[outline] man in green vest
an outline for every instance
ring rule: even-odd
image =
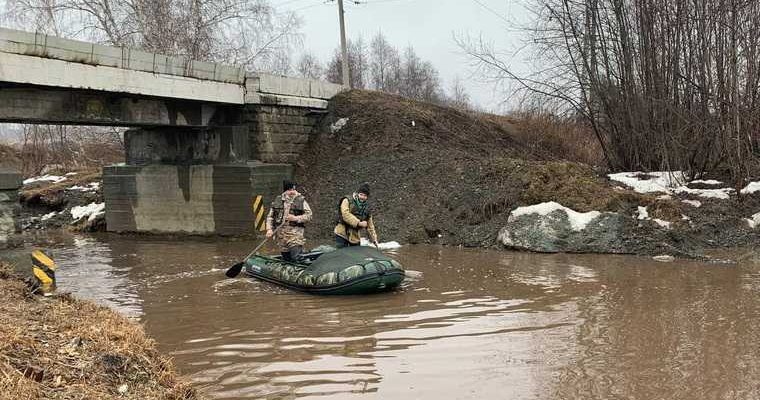
[[[283,183],[283,193],[272,202],[266,221],[266,238],[275,237],[275,241],[280,248],[283,260],[295,262],[300,261],[300,255],[303,253],[305,224],[311,220],[312,212],[303,195],[296,190],[296,183],[286,180]]]
[[[361,184],[358,190],[351,195],[346,196],[340,199],[338,206],[336,219],[337,224],[334,231],[337,248],[360,245],[361,239],[360,234],[360,230],[366,228],[372,243],[376,246],[378,245],[378,240],[368,200],[370,193],[370,188],[367,182]]]

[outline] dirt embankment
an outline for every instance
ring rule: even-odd
[[[745,221],[759,201],[752,196],[732,196],[730,200],[704,199],[687,193],[671,196],[638,193],[608,179],[603,171],[582,163],[562,161],[566,149],[559,154],[546,147],[531,145],[536,140],[528,138],[517,121],[461,111],[376,92],[354,90],[340,94],[332,100],[320,133],[313,137],[296,169],[296,179],[315,212],[315,217],[306,234],[314,238],[331,238],[335,220],[335,209],[339,198],[354,191],[362,181],[370,182],[372,205],[381,240],[397,240],[404,243],[431,243],[472,246],[499,246],[498,233],[507,223],[511,211],[518,207],[553,201],[579,212],[596,211],[617,213],[626,218],[624,235],[629,243],[613,251],[643,254],[661,254],[662,249],[679,248],[673,254],[689,254],[702,247],[747,245],[758,236]],[[702,207],[697,208],[682,200],[701,199]],[[648,218],[639,218],[641,206],[647,209]],[[668,221],[669,227],[658,226],[655,220]]]
[[[593,209],[618,210],[632,207],[636,194],[616,192],[588,166],[556,160],[553,155],[525,145],[515,137],[513,125],[498,122],[484,115],[469,113],[381,93],[357,90],[340,94],[333,101],[320,135],[314,137],[296,171],[296,178],[313,208],[319,212],[309,230],[311,236],[329,237],[334,223],[337,198],[355,190],[362,181],[370,182],[372,202],[381,239],[393,239],[408,243],[437,243],[453,245],[484,246],[494,245],[498,230],[506,223],[511,209],[518,205],[553,200],[582,211]],[[334,132],[330,126],[342,118],[347,118],[342,128]]]
[[[109,309],[65,295],[46,297],[31,295],[27,286],[9,265],[0,263],[0,399],[184,399],[189,400],[200,398],[189,384],[177,376],[169,359],[157,352],[154,341],[148,338],[140,326]]]

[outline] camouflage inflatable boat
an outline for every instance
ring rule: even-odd
[[[398,287],[405,277],[404,271],[399,263],[373,248],[361,246],[354,246],[327,252],[311,252],[303,255],[304,263],[293,263],[284,261],[278,256],[274,257],[255,255],[245,261],[244,270],[247,275],[262,280],[274,283],[292,289],[309,293],[342,295],[365,294],[392,290]]]

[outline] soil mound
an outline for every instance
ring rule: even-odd
[[[554,157],[531,149],[517,139],[512,125],[498,122],[482,114],[465,112],[377,92],[355,90],[342,93],[334,98],[319,134],[313,137],[296,169],[296,179],[315,213],[314,221],[307,230],[307,236],[323,238],[332,237],[338,198],[353,192],[362,181],[370,182],[372,207],[381,240],[396,240],[408,243],[432,243],[473,246],[489,246],[495,244],[498,231],[507,221],[510,210],[519,205],[554,199],[582,211],[596,209],[615,211],[632,206],[626,195],[616,192],[587,165],[550,160]]]

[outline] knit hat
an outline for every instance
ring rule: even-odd
[[[283,180],[283,191],[287,191],[293,189],[295,189],[296,185],[296,183],[289,180]]]
[[[368,197],[370,194],[370,188],[368,183],[366,182],[365,182],[360,185],[358,191],[357,189],[357,193],[363,193],[367,195]]]

